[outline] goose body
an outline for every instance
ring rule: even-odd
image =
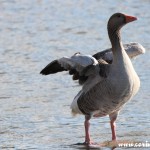
[[[108,25],[108,34],[113,48],[94,54],[93,56],[89,55],[83,55],[79,53],[74,54],[72,57],[63,57],[59,59],[55,60],[46,66],[40,73],[46,75],[56,73],[62,71],[68,71],[72,75],[74,80],[79,80],[79,84],[81,84],[82,88],[76,96],[73,101],[71,105],[72,113],[75,114],[81,114],[85,115],[85,144],[91,145],[92,143],[89,132],[89,125],[90,125],[89,121],[91,117],[100,117],[104,116],[109,115],[110,119],[110,123],[112,132],[112,140],[116,140],[115,125],[115,121],[117,118],[118,114],[121,109],[126,103],[128,101],[137,93],[140,86],[140,81],[138,76],[135,71],[131,62],[130,58],[133,58],[138,55],[145,52],[145,50],[140,44],[136,43],[127,44],[123,45],[121,41],[120,33],[120,29],[126,24],[132,21],[136,20],[136,17],[128,16],[124,14],[120,13],[116,13],[109,18]]]
[[[124,58],[117,61],[114,61],[111,65],[106,63],[107,64],[102,64],[105,69],[105,76],[100,75],[101,65],[98,64],[93,67],[95,67],[95,71],[91,70],[91,76],[84,84],[82,89],[75,98],[71,106],[72,111],[76,114],[76,113],[93,116],[100,116],[100,117],[111,114],[112,113],[120,110],[122,106],[136,94],[140,86],[140,81],[135,71],[129,58],[125,52],[123,48],[122,48],[124,55],[123,53]]]

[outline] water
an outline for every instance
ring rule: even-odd
[[[125,107],[121,112],[117,122],[117,129],[118,139],[123,140],[146,141],[150,141],[150,119],[149,115],[150,111],[149,106],[150,89],[149,85],[150,69],[150,48],[149,44],[150,38],[149,34],[150,28],[150,1],[146,0],[141,0],[129,1],[131,0],[120,1],[104,0],[106,1],[97,0],[93,1],[89,0],[74,1],[68,0],[63,1],[59,0],[33,0],[29,1],[23,0],[1,0],[0,3],[0,108],[0,149],[36,149],[40,150],[45,149],[59,149],[63,150],[67,149],[71,150],[78,149],[71,146],[73,144],[84,141],[84,129],[83,125],[84,117],[82,116],[72,117],[69,106],[75,96],[81,87],[76,83],[71,80],[70,76],[64,73],[48,76],[41,76],[39,73],[43,67],[53,60],[66,55],[70,56],[79,51],[88,54],[93,54],[110,46],[107,34],[106,26],[108,18],[115,12],[122,12],[137,16],[139,20],[128,25],[122,31],[122,38],[124,43],[135,42],[141,43],[146,49],[146,54],[139,57],[133,61],[134,66],[141,80],[141,87],[139,93]],[[92,138],[97,142],[102,142],[110,140],[111,134],[108,117],[91,119],[91,130]],[[104,149],[108,149],[106,146]]]

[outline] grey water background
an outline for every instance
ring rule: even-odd
[[[22,0],[1,0],[0,3],[0,149],[39,149],[37,150],[52,149],[60,150],[71,149],[76,149],[69,145],[84,141],[84,126],[83,128],[84,116],[73,117],[70,112],[70,105],[74,97],[81,88],[76,82],[72,81],[71,77],[65,72],[49,76],[43,76],[39,74],[42,68],[46,66],[51,61],[66,55],[70,56],[79,51],[85,54],[93,54],[97,52],[110,47],[110,44],[107,33],[107,22],[110,16],[116,12],[122,12],[136,16],[140,19],[125,26],[122,31],[122,37],[123,43],[138,42],[142,44],[146,50],[146,54],[140,56],[132,61],[135,68],[141,80],[141,88],[137,95],[125,106],[117,120],[117,135],[120,140],[146,141],[150,142],[150,105],[149,101],[150,95],[150,9],[150,0],[125,0],[123,1],[101,0]],[[95,142],[102,142],[111,140],[111,134],[108,117],[104,117],[91,120],[91,136]],[[102,149],[108,149],[107,147]]]

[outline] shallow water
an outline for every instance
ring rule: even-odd
[[[104,0],[106,1],[97,0],[93,1],[89,0],[74,1],[68,0],[63,1],[59,0],[33,0],[29,1],[23,0],[1,0],[0,3],[0,108],[0,149],[52,149],[63,150],[67,149],[72,150],[81,148],[70,146],[79,142],[83,142],[84,138],[83,116],[72,117],[69,106],[74,97],[81,88],[77,83],[73,82],[66,72],[48,76],[41,76],[39,73],[43,67],[53,60],[66,55],[70,56],[79,51],[88,54],[93,54],[110,46],[107,34],[106,26],[108,18],[115,12],[122,12],[137,16],[139,20],[128,25],[122,31],[122,38],[124,43],[135,42],[141,43],[146,49],[146,54],[140,56],[132,62],[141,80],[141,87],[139,93],[123,108],[117,121],[117,131],[118,139],[122,140],[143,141],[141,142],[150,141],[150,110],[149,106],[150,88],[150,58],[150,48],[149,44],[150,38],[149,34],[150,28],[150,1],[146,0],[141,0],[129,1],[131,0],[120,1]],[[110,140],[111,135],[108,117],[91,119],[91,130],[92,138],[97,142],[102,142]],[[102,149],[110,149],[106,147]]]

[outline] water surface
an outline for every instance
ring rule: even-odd
[[[139,20],[128,25],[122,30],[122,39],[124,43],[135,42],[141,43],[146,49],[146,54],[139,57],[133,61],[134,66],[141,80],[141,88],[137,95],[125,106],[117,120],[117,131],[118,139],[123,140],[144,141],[150,141],[150,119],[149,115],[150,111],[149,105],[150,89],[150,58],[149,44],[150,38],[149,34],[150,28],[150,1],[146,0],[137,0],[133,1],[127,0],[123,1],[101,0],[87,0],[75,1],[67,0],[63,1],[59,0],[33,0],[29,1],[23,0],[2,0],[0,3],[0,108],[0,149],[37,149],[41,150],[46,149],[70,150],[78,149],[69,145],[84,141],[84,129],[83,125],[84,117],[82,116],[73,117],[70,112],[70,104],[75,96],[81,88],[77,83],[72,81],[70,76],[67,76],[67,72],[49,76],[41,76],[39,73],[43,67],[53,60],[66,55],[70,56],[79,51],[86,54],[93,54],[106,48],[110,47],[109,40],[107,34],[106,26],[108,18],[115,12],[123,12],[137,16]],[[108,117],[91,119],[91,132],[93,140],[97,142],[102,142],[110,140],[111,134]],[[106,147],[102,149],[110,149]]]

